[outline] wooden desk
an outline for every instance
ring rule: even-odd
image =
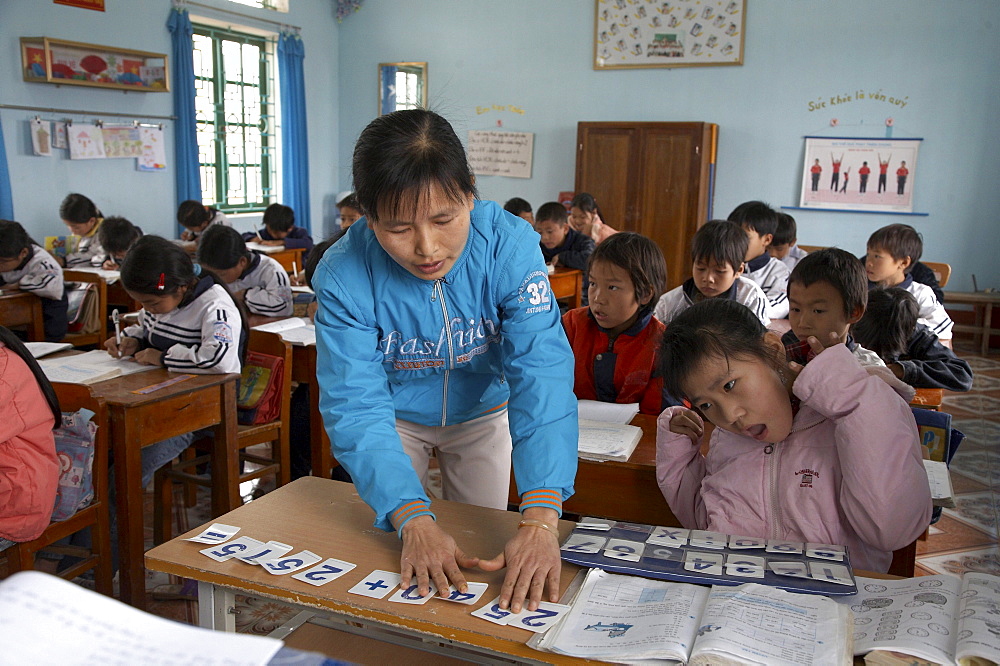
[[[293,273],[293,261],[296,269],[300,272],[304,271],[304,265],[302,259],[304,252],[304,248],[296,248],[294,249],[285,248],[276,252],[266,253],[266,255],[280,263],[286,272]]]
[[[293,368],[292,373],[292,381],[309,385],[309,408],[310,442],[312,475],[317,477],[330,478],[331,470],[336,463],[331,452],[331,444],[325,428],[319,408],[319,397],[320,389],[317,382],[317,349],[315,345],[303,346],[292,347]]]
[[[0,325],[10,328],[26,326],[28,341],[40,342],[45,340],[42,304],[40,297],[32,293],[23,291],[5,292],[0,298]]]
[[[443,650],[454,644],[483,656],[513,659],[519,662],[583,663],[578,660],[532,650],[524,645],[532,634],[516,628],[496,625],[471,616],[469,612],[497,596],[506,570],[491,573],[475,570],[465,572],[470,580],[490,583],[481,604],[472,607],[433,599],[423,605],[398,604],[351,594],[346,591],[376,569],[395,571],[399,568],[400,542],[396,535],[372,528],[374,513],[356,494],[351,484],[305,476],[219,518],[222,523],[241,527],[240,536],[277,540],[294,546],[293,553],[305,548],[319,555],[357,563],[355,570],[319,588],[286,576],[276,576],[236,560],[219,563],[198,552],[207,546],[175,539],[146,553],[147,568],[199,580],[199,623],[204,627],[233,631],[235,622],[231,612],[236,590],[273,599],[361,625],[365,633],[387,630],[413,637],[416,643],[441,645]],[[516,531],[520,514],[439,500],[433,503],[439,524],[452,534],[466,553],[489,558],[501,551],[507,539]],[[579,568],[563,562],[560,584],[564,592]],[[572,523],[560,521],[561,541],[572,531]],[[202,530],[198,528],[184,536],[192,536]]]
[[[936,411],[939,411],[943,401],[943,389],[923,389],[919,388],[915,390],[915,397],[909,404],[914,407],[919,407]]]
[[[992,313],[994,305],[1000,305],[1000,292],[944,292],[946,305],[959,304],[972,305],[975,313],[975,323],[971,325],[955,323],[953,327],[953,332],[970,332],[981,338],[980,354],[986,356],[989,350],[990,336],[995,335],[1000,335],[1000,329],[992,327]]]
[[[551,291],[556,300],[565,298],[570,300],[570,304],[571,308],[577,308],[582,306],[583,272],[577,269],[571,269],[563,267],[557,267],[554,272],[548,275]]]
[[[120,562],[120,599],[140,609],[145,609],[143,556],[144,546],[143,523],[143,489],[141,485],[141,449],[164,439],[211,426],[216,427],[213,442],[215,460],[226,460],[222,469],[213,469],[212,505],[215,516],[241,505],[241,499],[232,480],[238,475],[238,458],[234,444],[237,436],[236,397],[237,374],[198,375],[147,394],[136,394],[131,391],[153,385],[176,376],[163,368],[115,378],[91,385],[91,395],[104,399],[108,405],[115,472],[116,504]]]

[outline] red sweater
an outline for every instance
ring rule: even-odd
[[[650,313],[617,337],[612,345],[606,331],[597,325],[586,306],[569,311],[563,315],[563,324],[575,357],[575,373],[574,392],[577,398],[620,403],[639,403],[641,413],[656,415],[663,411],[662,378],[652,376],[655,369],[658,342],[666,327]]]
[[[56,496],[60,468],[56,456],[53,429],[53,414],[31,370],[15,352],[0,343],[0,537],[19,543],[36,539],[49,524]]]

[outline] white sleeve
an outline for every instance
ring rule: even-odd
[[[64,282],[62,270],[54,261],[46,257],[37,258],[37,254],[29,270],[19,281],[19,287],[23,290],[33,293],[40,297],[56,300],[62,299],[64,291]]]
[[[200,345],[189,347],[182,344],[175,344],[168,349],[163,358],[164,365],[170,370],[200,374],[233,373],[241,373],[241,365],[239,348],[242,331],[242,324],[239,313],[234,303],[225,303],[218,301],[206,310],[201,322],[202,341]]]
[[[927,287],[916,294],[919,307],[918,322],[925,325],[941,340],[950,340],[953,336],[952,330],[953,322],[948,315],[943,305],[939,302],[931,289]]]
[[[264,261],[269,258],[262,257],[262,264],[260,268],[260,285],[246,289],[244,299],[248,310],[254,314],[270,317],[287,317],[293,314],[293,302],[291,288],[287,275],[276,260]]]

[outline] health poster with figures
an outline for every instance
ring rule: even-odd
[[[746,0],[596,0],[593,69],[736,65],[743,65]]]

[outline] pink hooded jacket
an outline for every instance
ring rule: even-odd
[[[657,481],[671,509],[685,528],[704,529],[731,534],[848,546],[852,567],[880,572],[888,571],[893,551],[912,543],[928,526],[932,509],[927,478],[921,459],[917,429],[909,406],[881,379],[869,376],[844,344],[823,351],[805,367],[795,381],[792,392],[802,401],[789,436],[766,453],[766,444],[716,427],[712,435],[707,458],[699,454],[700,443],[669,431],[669,421],[680,407],[667,408],[658,419],[657,448]]]

